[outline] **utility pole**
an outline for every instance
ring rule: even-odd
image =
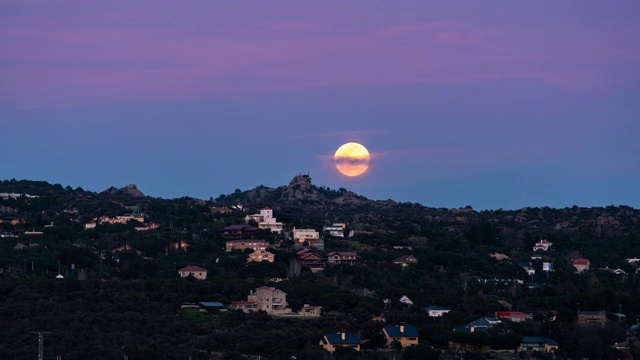
[[[33,334],[38,334],[39,340],[39,347],[38,360],[43,360],[43,347],[44,335],[46,334],[50,334],[50,332],[30,332]]]

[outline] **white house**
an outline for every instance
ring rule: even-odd
[[[404,295],[398,300],[402,303],[408,305],[413,305],[413,301],[409,299],[406,295]]]
[[[275,217],[273,217],[273,209],[266,207],[261,209],[259,214],[247,215],[245,218],[245,223],[252,219],[258,222],[258,228],[263,229],[269,229],[272,233],[276,233],[280,234],[283,229],[283,222],[277,222]]]
[[[180,276],[182,277],[186,277],[190,276],[190,275],[199,280],[205,280],[207,276],[207,270],[197,266],[188,266],[179,270],[178,271]]]
[[[546,251],[553,245],[553,243],[545,239],[535,243],[534,247],[533,245],[533,250],[534,252],[539,250]]]
[[[327,232],[331,235],[337,237],[344,237],[344,230],[346,226],[346,224],[342,223],[335,223],[331,225],[325,225],[323,229],[324,232]]]
[[[294,226],[293,233],[293,238],[296,243],[299,244],[306,242],[310,244],[317,244],[319,239],[319,232],[313,229],[296,229]]]
[[[440,306],[429,306],[424,308],[424,310],[428,312],[429,317],[440,317],[444,315],[446,313],[450,312],[450,310]]]

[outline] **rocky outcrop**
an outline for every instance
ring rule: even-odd
[[[134,197],[145,197],[145,195],[139,190],[135,184],[131,184],[129,185],[119,189],[112,187],[111,187],[100,194],[117,195],[128,195]]]

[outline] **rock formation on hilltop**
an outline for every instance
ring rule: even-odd
[[[370,204],[375,202],[353,192],[344,189],[334,190],[313,185],[309,175],[301,174],[297,174],[288,185],[275,188],[266,187],[261,185],[252,190],[247,191],[240,194],[229,195],[235,196],[241,201],[250,203],[255,202],[272,202],[270,203],[282,202],[289,203],[303,201],[309,201],[317,203],[328,203],[356,205]]]
[[[117,195],[128,195],[130,196],[139,198],[140,197],[145,197],[145,195],[139,190],[135,184],[131,184],[129,185],[119,189],[112,187],[111,187],[100,194]]]

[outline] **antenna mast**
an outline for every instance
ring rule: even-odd
[[[38,334],[39,340],[39,347],[38,360],[43,360],[43,347],[44,335],[46,334],[50,334],[50,332],[32,332],[32,334]]]

